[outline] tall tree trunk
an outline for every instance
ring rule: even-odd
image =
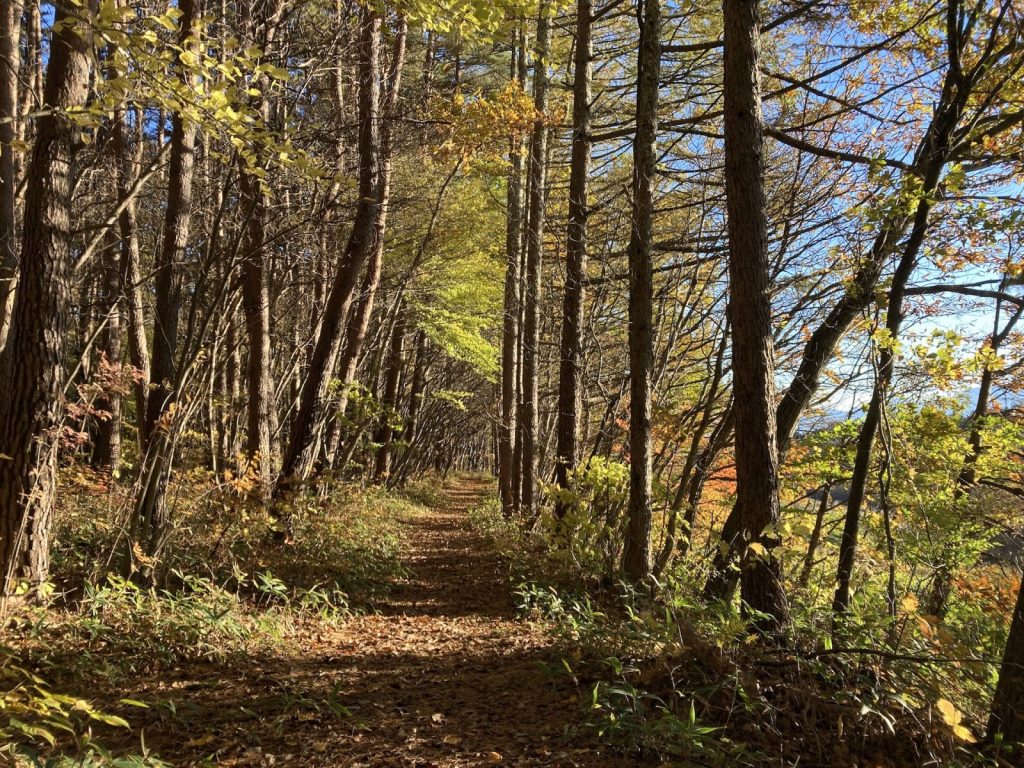
[[[576,30],[574,71],[572,152],[570,173],[566,268],[566,277],[563,300],[563,323],[560,347],[560,357],[556,473],[556,483],[562,488],[568,488],[569,474],[577,467],[579,456],[582,368],[582,339],[587,261],[588,182],[591,158],[591,89],[593,52],[592,33],[592,0],[578,0]],[[555,514],[560,517],[565,513],[559,506]]]
[[[133,384],[139,447],[143,453],[148,442],[147,416],[148,387],[151,375],[149,352],[146,334],[135,201],[131,198],[118,217],[121,291],[124,298],[127,333],[128,359],[134,369]],[[129,189],[137,171],[140,143],[131,146],[123,110],[113,113],[112,140],[114,154],[113,169],[119,199],[129,199]],[[141,122],[141,111],[136,111],[136,120]]]
[[[636,131],[633,143],[633,201],[631,234],[628,249],[629,285],[630,433],[630,480],[628,522],[623,555],[623,570],[626,577],[635,582],[648,578],[651,571],[652,480],[651,415],[651,379],[654,360],[653,317],[653,274],[652,243],[661,45],[660,40],[661,17],[660,0],[640,0],[640,38],[637,68]]]
[[[18,136],[19,108],[18,91],[18,77],[20,69],[20,37],[24,4],[22,0],[5,0],[0,7],[0,351],[5,347],[18,264],[16,218],[17,186],[18,182],[15,141]]]
[[[170,525],[165,496],[169,477],[173,441],[170,409],[177,396],[177,374],[176,363],[182,276],[181,269],[190,235],[196,126],[177,111],[172,118],[168,195],[162,234],[162,244],[155,265],[155,308],[153,330],[150,390],[147,399],[144,430],[147,438],[140,485],[136,500],[131,536],[147,557],[157,557],[165,541]],[[198,45],[195,27],[199,14],[194,0],[179,0],[180,11],[178,41],[183,51],[194,52]],[[194,87],[190,66],[179,56],[175,67],[177,76],[185,87]]]
[[[523,356],[522,365],[522,443],[521,512],[530,520],[537,514],[537,502],[539,381],[540,307],[542,284],[542,268],[545,228],[546,183],[548,130],[545,116],[548,104],[549,78],[547,68],[551,34],[548,1],[544,0],[539,6],[534,64],[534,106],[538,114],[531,137],[529,156],[529,222],[527,232],[527,248],[522,345]]]
[[[523,238],[523,141],[519,135],[510,138],[509,157],[510,162],[507,184],[506,262],[501,361],[501,417],[499,425],[499,487],[503,514],[509,518],[518,512],[518,495],[515,488],[519,480],[515,466],[516,441],[518,436],[517,417],[519,394],[518,351],[520,335],[520,269]],[[520,46],[518,62],[515,55],[516,49],[514,44],[510,77],[514,83],[517,79],[517,65],[523,62],[526,54],[525,47]]]
[[[104,251],[100,289],[100,304],[105,316],[105,325],[103,329],[100,350],[103,362],[100,369],[101,374],[114,375],[119,380],[122,374],[121,305],[121,275],[118,245],[112,242]],[[99,420],[92,458],[94,466],[108,469],[115,477],[119,468],[121,450],[122,400],[119,381],[114,381],[97,397],[93,407],[104,414]],[[106,381],[107,376],[102,376],[100,381]]]
[[[405,364],[405,335],[407,316],[407,309],[404,302],[399,309],[392,335],[384,393],[381,402],[382,409],[381,420],[373,441],[379,445],[377,453],[374,474],[374,483],[386,483],[391,473],[392,450],[391,445],[399,400],[401,378]]]
[[[958,87],[958,75],[948,71],[935,115],[918,147],[913,165],[904,182],[915,176],[920,179],[921,195],[912,215],[898,213],[889,218],[876,237],[867,258],[858,269],[850,285],[822,323],[812,334],[805,346],[797,372],[782,398],[776,412],[778,453],[781,458],[787,453],[801,416],[816,392],[822,372],[831,360],[837,345],[858,316],[873,302],[875,289],[887,260],[897,248],[908,226],[911,230],[900,260],[916,257],[928,228],[930,211],[942,172],[950,156],[954,134],[970,92],[970,88]],[[705,591],[724,597],[732,593],[736,582],[735,572],[730,573],[731,557],[722,556],[716,559]],[[742,528],[740,506],[735,504],[723,527],[723,539]]]
[[[320,329],[303,386],[288,445],[274,491],[274,497],[280,499],[305,479],[313,461],[310,450],[314,442],[317,421],[323,412],[330,378],[337,360],[342,333],[346,325],[361,267],[374,246],[377,211],[379,204],[378,175],[380,144],[379,122],[380,92],[380,51],[381,19],[375,11],[366,8],[361,12],[359,47],[359,199],[351,232],[335,274],[325,306]]]
[[[904,315],[903,302],[906,288],[917,261],[917,257],[924,240],[931,204],[930,197],[919,202],[914,226],[894,275],[889,293],[885,327],[890,341],[879,350],[872,396],[858,437],[853,470],[851,475],[847,508],[840,545],[837,573],[837,586],[833,602],[833,611],[843,613],[848,610],[851,596],[851,582],[859,534],[860,522],[875,435],[879,425],[894,371],[896,357],[893,345],[897,342]]]
[[[270,273],[266,244],[267,193],[256,170],[240,158],[240,176],[239,180],[241,205],[245,215],[241,265],[242,303],[249,348],[246,375],[248,400],[246,415],[247,427],[246,450],[248,463],[259,472],[265,491],[269,493],[275,462],[274,439],[277,419],[274,384],[271,334]],[[279,24],[285,9],[285,0],[257,0],[244,5],[247,44],[257,43],[264,57],[272,54]],[[265,126],[269,127],[271,110],[267,95],[270,84],[269,76],[264,73],[253,81],[252,86],[260,93],[252,97],[251,104]],[[269,163],[263,162],[262,167],[265,172]]]
[[[0,386],[5,396],[0,407],[0,443],[6,456],[0,463],[0,595],[5,600],[23,580],[36,587],[47,579],[49,562],[49,538],[56,480],[56,458],[65,385],[65,341],[68,330],[68,312],[73,303],[74,265],[71,248],[71,200],[74,181],[74,143],[79,130],[65,115],[67,109],[83,104],[87,96],[92,42],[90,5],[76,6],[57,3],[43,100],[48,111],[38,117],[26,195],[20,271],[11,318],[10,342],[0,359]]]
[[[788,606],[782,581],[781,564],[774,553],[781,541],[775,527],[779,521],[778,476],[775,411],[774,360],[766,206],[764,191],[764,147],[758,63],[760,14],[757,0],[724,0],[724,93],[725,171],[729,248],[730,319],[732,336],[737,508],[739,525],[723,535],[727,556],[739,561],[742,599],[749,608],[768,617],[757,623],[766,631],[779,634],[789,625]],[[711,582],[708,590],[714,597],[716,582]]]

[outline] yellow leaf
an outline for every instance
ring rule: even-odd
[[[963,716],[956,706],[946,698],[939,698],[935,705],[946,724],[954,728],[960,724]]]
[[[970,743],[975,743],[976,739],[971,731],[966,727],[962,725],[957,725],[952,729],[955,736],[963,741]]]

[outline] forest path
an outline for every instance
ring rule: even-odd
[[[469,525],[468,510],[494,492],[492,482],[462,476],[444,484],[442,503],[420,509],[402,519],[403,562],[408,572],[372,614],[357,616],[333,626],[317,622],[301,639],[300,654],[286,657],[252,658],[232,675],[221,674],[216,686],[197,669],[178,684],[198,706],[172,732],[147,729],[146,740],[175,765],[365,767],[452,768],[492,765],[529,766],[635,766],[609,754],[593,733],[581,729],[584,696],[565,672],[557,649],[543,627],[517,616],[505,568],[488,540]]]
[[[493,491],[493,484],[479,479],[456,478],[444,486],[444,503],[404,520],[404,562],[410,574],[381,606],[381,614],[354,618],[337,631],[335,652],[323,665],[340,687],[338,699],[352,714],[325,750],[334,758],[324,764],[351,766],[470,766],[504,764],[520,766],[599,766],[619,764],[595,742],[588,744],[573,739],[582,714],[579,692],[565,674],[558,656],[542,629],[517,616],[505,570],[487,539],[471,528],[466,513]]]

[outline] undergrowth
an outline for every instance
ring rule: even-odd
[[[513,562],[509,573],[522,613],[545,623],[561,651],[563,671],[583,690],[586,707],[580,718],[586,727],[643,761],[722,766],[817,765],[928,765],[973,766],[1017,764],[1011,754],[977,749],[996,668],[971,639],[995,631],[977,606],[957,607],[944,627],[918,612],[909,598],[895,621],[864,591],[850,619],[834,631],[827,607],[794,589],[794,630],[786,647],[772,646],[751,633],[737,606],[708,606],[698,596],[703,577],[686,558],[664,572],[659,582],[641,591],[616,581],[612,560],[616,547],[599,524],[589,526],[583,513],[604,481],[600,477],[562,524],[576,533],[568,539],[548,511],[531,531],[502,516],[497,502],[488,502],[472,512],[473,525],[491,538],[497,551]],[[617,496],[601,491],[596,515],[616,526]]]
[[[44,603],[19,605],[7,613],[0,658],[0,760],[12,765],[153,767],[164,765],[146,746],[144,729],[133,729],[133,721],[178,717],[175,698],[125,699],[118,692],[192,665],[224,669],[259,658],[301,656],[303,639],[358,611],[370,610],[405,573],[400,561],[399,522],[438,493],[428,481],[418,484],[408,494],[339,486],[326,496],[313,490],[290,508],[293,542],[284,545],[273,543],[274,520],[253,501],[243,485],[197,472],[180,476],[172,500],[179,523],[153,584],[121,571],[119,532],[132,489],[77,467],[66,480],[76,491],[63,496],[70,503],[58,510],[53,578]]]

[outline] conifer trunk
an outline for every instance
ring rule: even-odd
[[[628,522],[623,558],[623,570],[626,577],[635,583],[645,579],[651,572],[652,479],[651,428],[651,379],[654,359],[653,316],[653,274],[652,243],[661,45],[660,40],[661,18],[659,0],[640,0],[640,40],[638,58],[636,109],[636,131],[633,143],[633,201],[631,234],[628,248],[629,284],[630,434],[630,480]]]

